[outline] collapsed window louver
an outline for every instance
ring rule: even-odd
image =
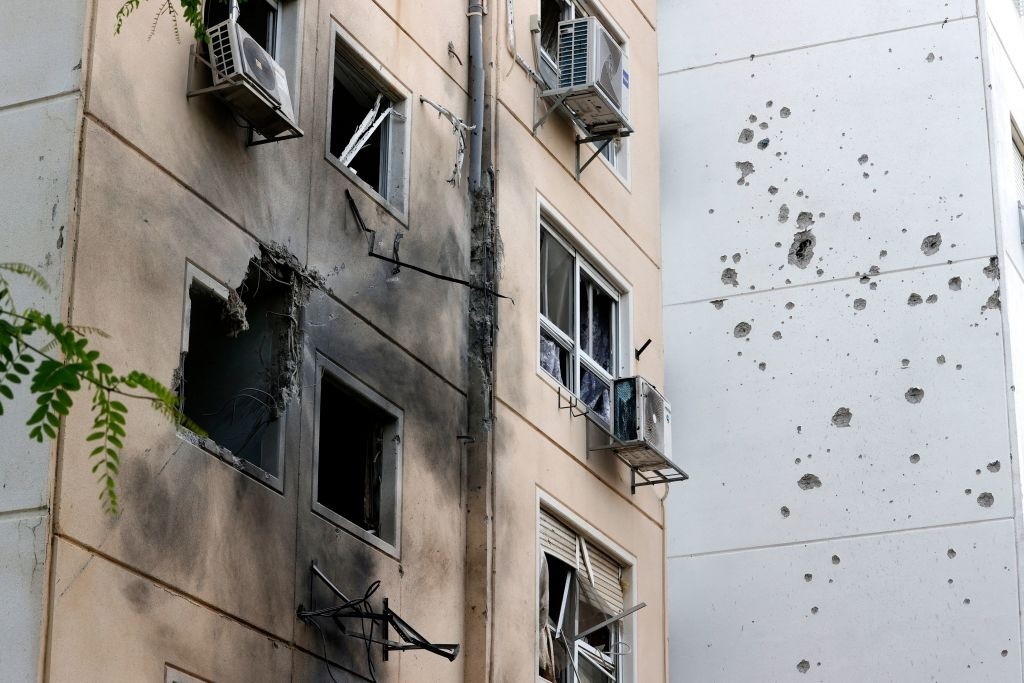
[[[541,367],[564,387],[576,394],[599,419],[609,425],[611,417],[611,388],[617,373],[618,360],[617,343],[618,313],[618,295],[578,253],[546,227],[542,225],[540,240],[540,329],[539,339]]]
[[[622,681],[622,673],[619,659],[631,650],[624,640],[622,622],[613,618],[624,611],[625,600],[621,568],[613,558],[578,534],[543,508],[540,512],[539,544],[542,551],[539,586],[538,673],[543,680],[559,683]]]

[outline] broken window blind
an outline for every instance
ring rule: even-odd
[[[544,510],[540,510],[540,523],[539,538],[542,551],[554,556],[571,567],[577,567],[577,557],[576,534],[564,524]]]
[[[585,563],[581,554],[580,569],[581,578],[586,581],[590,581],[598,594],[605,603],[612,615],[624,610],[624,597],[621,582],[621,567],[606,553],[590,544],[586,544],[589,567]],[[591,568],[593,572],[592,578],[590,572]]]

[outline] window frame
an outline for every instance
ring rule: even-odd
[[[200,436],[181,423],[176,423],[176,432],[179,437],[191,443],[217,459],[228,463],[234,469],[239,469],[245,474],[267,486],[278,493],[283,493],[286,463],[285,450],[286,424],[289,412],[294,408],[288,404],[277,421],[276,451],[274,455],[277,462],[278,475],[273,474],[246,459],[236,455],[226,448],[217,443],[219,451],[211,450],[206,444],[208,439]],[[212,276],[191,261],[187,261],[184,294],[182,336],[178,370],[184,378],[184,363],[189,347],[189,337],[191,326],[191,289],[194,283],[204,287],[224,302],[228,301],[229,287]],[[184,406],[184,387],[180,386],[176,393]]]
[[[313,420],[311,510],[319,517],[394,558],[400,560],[401,554],[402,487],[404,428],[404,411],[364,382],[318,351],[316,355],[315,390]],[[383,479],[390,478],[390,486],[382,481],[380,507],[382,533],[378,536],[318,502],[319,478],[319,457],[322,383],[325,375],[329,375],[332,380],[395,420],[393,431],[396,437],[384,441],[395,441],[390,460],[382,465]],[[385,525],[389,526],[387,535],[395,538],[393,543],[385,539],[383,531]]]
[[[545,553],[540,544],[541,516],[542,512],[556,518],[580,539],[602,551],[620,566],[622,582],[629,587],[623,595],[625,605],[637,605],[637,558],[615,543],[606,535],[573,512],[564,504],[542,489],[537,488],[535,514],[535,547],[536,559],[534,581],[534,595],[539,597],[541,563],[545,562]],[[629,646],[630,652],[618,657],[616,683],[632,683],[636,680],[637,664],[638,615],[635,611],[618,621],[617,638]],[[536,664],[539,660],[539,644],[535,638],[533,662],[535,670],[534,679],[539,683],[550,683],[536,672]],[[535,612],[534,623],[538,623],[540,614],[540,600],[534,599]],[[574,655],[578,657],[580,641],[577,641]]]
[[[632,369],[632,356],[629,352],[631,322],[630,287],[579,238],[564,220],[560,220],[553,210],[542,203],[538,218],[537,243],[537,272],[535,281],[538,287],[537,305],[538,329],[535,347],[538,374],[582,401],[580,388],[584,369],[590,371],[609,387],[609,400],[611,402],[615,379],[629,376]],[[573,340],[541,311],[542,281],[545,275],[542,271],[542,236],[545,232],[573,256]],[[582,348],[581,331],[581,286],[580,277],[581,273],[593,280],[615,303],[614,321],[611,331],[612,373],[606,370]],[[568,350],[571,359],[570,386],[566,386],[543,367],[540,346],[543,333],[553,337],[562,348]]]
[[[403,224],[407,224],[411,177],[410,170],[412,111],[412,91],[356,41],[336,20],[332,19],[332,30],[329,35],[330,45],[330,61],[326,102],[326,128],[324,156],[326,160]],[[380,125],[388,127],[382,133],[388,140],[386,180],[382,183],[383,193],[340,162],[331,152],[331,126],[336,78],[339,56],[343,57],[350,67],[358,71],[358,75],[368,81],[381,93],[393,103],[394,111]]]

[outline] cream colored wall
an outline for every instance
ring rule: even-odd
[[[161,680],[164,661],[215,681],[328,680],[318,633],[296,620],[296,607],[309,603],[309,565],[313,560],[350,595],[362,594],[372,580],[381,580],[380,597],[429,638],[442,642],[462,642],[464,527],[461,487],[466,384],[465,291],[407,270],[393,277],[391,265],[366,257],[366,242],[349,215],[343,192],[350,189],[369,227],[378,231],[377,249],[389,254],[396,231],[403,231],[402,260],[460,277],[469,270],[466,190],[445,185],[456,152],[450,126],[417,99],[422,95],[460,112],[466,108],[465,67],[448,55],[448,40],[465,62],[465,7],[355,0],[302,0],[302,37],[298,116],[305,138],[249,148],[226,110],[213,99],[185,99],[189,41],[177,42],[166,24],[145,40],[155,7],[142,6],[117,37],[112,26],[119,0],[97,0],[88,45],[82,177],[70,321],[100,327],[112,336],[95,343],[115,368],[137,368],[169,384],[180,361],[187,262],[231,286],[238,286],[260,241],[280,244],[325,276],[328,292],[315,294],[305,314],[310,333],[303,363],[300,400],[288,406],[283,491],[275,492],[179,437],[171,426],[142,403],[130,402],[129,437],[122,455],[120,516],[102,514],[84,440],[89,417],[82,404],[67,421],[58,461],[50,633],[45,646],[49,680]],[[402,558],[392,559],[311,512],[314,347],[404,410]],[[411,91],[410,199],[407,219],[399,221],[325,159],[329,83],[335,19]],[[462,667],[430,654],[404,653],[377,667],[382,680],[462,680]],[[329,636],[330,658],[362,672],[364,659]]]
[[[495,112],[498,223],[503,247],[500,289],[516,303],[500,302],[496,382],[497,401],[495,538],[497,574],[495,578],[495,680],[534,680],[536,668],[535,645],[537,590],[536,514],[539,494],[548,495],[635,558],[635,598],[648,604],[637,616],[635,681],[665,681],[664,555],[661,486],[629,492],[629,471],[608,453],[586,453],[585,418],[571,418],[567,410],[559,410],[557,387],[539,367],[538,334],[538,214],[542,204],[561,215],[591,251],[619,275],[628,287],[631,313],[629,346],[622,350],[630,356],[631,374],[641,374],[660,387],[663,383],[660,248],[657,51],[653,22],[654,2],[608,1],[602,7],[627,37],[630,60],[631,120],[637,132],[629,139],[630,177],[623,182],[600,157],[585,170],[578,183],[574,176],[574,130],[561,115],[554,115],[533,135],[534,84],[508,52],[504,29],[497,36],[495,54],[496,97]],[[515,0],[516,51],[530,65],[533,61],[528,17],[540,11],[538,0]],[[654,340],[638,362],[632,360],[632,350],[649,338]],[[507,18],[504,2],[491,4],[502,28]],[[672,495],[686,494],[678,487]]]

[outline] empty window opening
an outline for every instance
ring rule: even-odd
[[[540,241],[540,367],[566,388],[575,393],[605,424],[610,424],[612,383],[618,374],[619,355],[617,349],[618,312],[619,296],[578,253],[546,227],[541,227]]]
[[[205,26],[211,27],[228,20],[233,6],[237,7],[237,24],[273,57],[277,57],[278,28],[280,9],[278,2],[271,0],[245,0],[241,3],[236,0],[206,0],[204,11]]]
[[[542,553],[539,582],[539,634],[540,638],[538,673],[542,679],[553,683],[606,682],[620,683],[624,678],[620,658],[631,652],[620,616],[624,611],[625,599],[621,567],[606,553],[588,542],[551,514],[543,510],[540,514],[540,546]]]
[[[317,440],[314,493],[315,509],[329,519],[358,532],[364,538],[377,539],[392,547],[397,546],[398,522],[398,475],[401,446],[401,413],[397,408],[336,366],[321,364],[317,416]]]
[[[388,203],[402,209],[404,205],[405,128],[407,99],[398,95],[393,88],[384,84],[381,79],[381,71],[368,64],[339,38],[336,44],[331,93],[328,152],[331,158],[354,175]]]
[[[558,26],[559,22],[587,16],[588,14],[581,3],[573,0],[540,0],[541,47],[544,55],[550,59],[553,64],[557,64],[558,50]]]
[[[184,414],[206,433],[217,448],[228,451],[244,469],[255,470],[264,478],[279,479],[282,469],[283,415],[295,375],[297,341],[295,331],[296,305],[294,287],[285,270],[278,272],[268,269],[266,260],[254,258],[245,279],[237,291],[230,290],[205,276],[193,276],[189,282],[187,343],[184,350],[179,389]]]

